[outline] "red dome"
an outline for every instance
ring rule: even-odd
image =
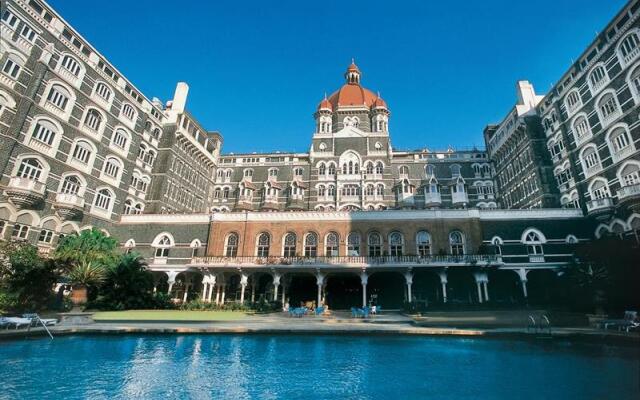
[[[333,110],[333,107],[331,103],[326,97],[319,103],[318,108],[318,110],[323,110],[323,109],[331,111]]]
[[[385,101],[380,97],[378,96],[374,102],[373,107],[374,108],[382,108],[387,109],[387,105]]]

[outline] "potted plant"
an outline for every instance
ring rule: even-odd
[[[106,270],[101,264],[83,261],[74,265],[69,272],[68,277],[72,287],[71,300],[75,308],[79,308],[83,306],[87,303],[88,297],[87,291],[89,286],[96,286],[103,282],[106,278]]]

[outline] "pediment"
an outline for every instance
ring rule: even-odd
[[[334,134],[334,137],[365,137],[366,133],[363,131],[355,127],[351,126],[347,126],[342,129],[338,131]]]

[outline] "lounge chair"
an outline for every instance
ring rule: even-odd
[[[633,329],[638,327],[638,320],[637,311],[625,311],[623,319],[616,319],[606,320],[601,322],[601,326],[606,330],[612,327],[616,327],[620,330],[629,330],[629,328]]]
[[[3,319],[11,325],[15,327],[15,329],[18,329],[23,326],[26,327],[30,327],[31,325],[31,319],[22,318],[14,317],[7,317]]]
[[[315,313],[316,316],[321,315],[324,313],[325,308],[321,306],[316,308]]]
[[[29,314],[24,314],[23,313],[22,318],[29,319],[31,319],[32,323],[31,324],[32,327],[38,326],[40,322],[45,325],[48,326],[52,326],[57,324],[57,320],[55,319],[44,319],[40,318],[38,314],[34,313],[27,313]]]

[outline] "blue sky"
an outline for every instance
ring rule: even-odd
[[[224,138],[223,152],[307,151],[314,128],[312,114],[325,92],[331,93],[344,83],[342,75],[353,56],[363,73],[362,84],[375,92],[379,90],[391,109],[390,131],[395,149],[463,147],[483,144],[482,130],[487,123],[499,121],[515,103],[515,82],[520,79],[532,81],[538,93],[545,93],[621,8],[625,0],[541,0],[526,2],[509,0],[491,1],[319,1],[189,1],[115,0],[86,3],[79,0],[50,0],[50,4],[149,98],[171,99],[177,81],[185,81],[191,86],[187,108],[208,130],[219,130]]]

